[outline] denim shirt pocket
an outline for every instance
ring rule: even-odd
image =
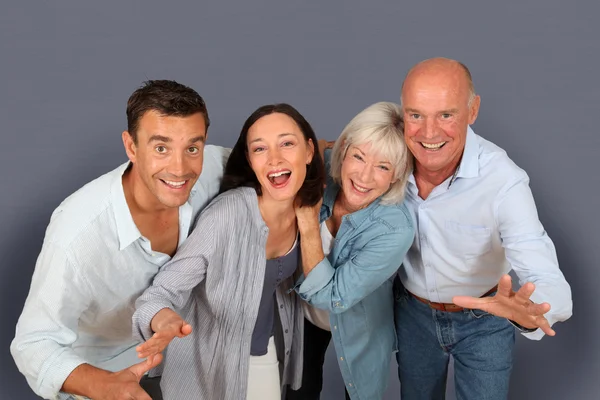
[[[476,258],[485,254],[491,250],[492,246],[490,229],[484,226],[468,225],[463,224],[453,221],[445,221],[446,238],[450,249],[458,256],[465,259],[471,259]]]

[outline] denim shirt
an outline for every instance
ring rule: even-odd
[[[373,400],[382,398],[387,386],[390,358],[397,349],[394,322],[392,280],[414,238],[414,229],[411,217],[404,204],[384,205],[377,199],[366,208],[344,216],[336,236],[331,253],[325,258],[305,277],[300,277],[295,288],[300,297],[313,306],[329,311],[332,336],[340,369],[348,392],[353,400]],[[320,223],[331,217],[335,200],[340,188],[329,176],[320,213]]]

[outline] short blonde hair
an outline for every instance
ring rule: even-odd
[[[334,181],[341,185],[341,170],[348,148],[353,145],[357,146],[367,143],[371,144],[371,151],[392,163],[394,171],[393,183],[381,199],[381,204],[397,204],[403,201],[408,178],[412,171],[413,161],[412,155],[406,145],[404,138],[404,124],[401,107],[397,104],[390,102],[378,102],[368,107],[355,116],[346,126],[336,141],[332,151],[330,174]]]

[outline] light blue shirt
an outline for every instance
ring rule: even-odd
[[[414,237],[413,223],[404,204],[384,205],[377,199],[366,208],[344,216],[335,238],[332,250],[305,278],[301,277],[297,283],[296,290],[300,297],[314,307],[328,310],[332,336],[340,369],[347,389],[352,399],[381,399],[387,386],[391,354],[397,350],[393,305],[394,301],[391,277],[395,274]],[[320,223],[331,217],[336,196],[340,188],[328,177],[320,215]]]
[[[131,337],[134,302],[150,284],[161,266],[171,259],[169,255],[153,251],[149,240],[142,236],[134,222],[125,199],[121,178],[129,163],[125,164],[87,184],[62,202],[52,215],[36,265],[28,297],[16,328],[16,335],[11,345],[11,352],[18,367],[36,394],[47,399],[56,398],[66,378],[78,366],[85,363],[110,371],[117,371],[140,362],[134,349],[138,342]],[[179,246],[187,237],[195,217],[218,192],[224,165],[231,150],[215,146],[205,146],[203,170],[186,203],[179,208]]]
[[[552,310],[545,316],[551,324],[568,319],[572,313],[572,303],[570,287],[559,268],[554,246],[539,220],[527,174],[514,163],[501,148],[477,135],[469,126],[463,156],[456,174],[437,186],[424,201],[419,195],[413,174],[409,179],[406,203],[416,224],[416,235],[399,275],[406,289],[419,296],[433,302],[452,303],[452,296],[463,295],[479,297],[496,285],[501,277],[513,268],[521,284],[532,281],[537,287],[531,298],[535,303],[548,302]],[[525,335],[532,339],[540,339],[544,333],[539,329]]]

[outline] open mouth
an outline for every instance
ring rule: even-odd
[[[187,185],[188,180],[179,181],[175,181],[167,180],[160,179],[160,181],[168,187],[172,189],[181,189]]]
[[[447,142],[430,143],[420,142],[421,146],[426,149],[429,150],[433,150],[433,151],[441,149]]]
[[[289,170],[282,170],[274,172],[267,174],[268,178],[272,185],[278,188],[279,187],[285,186],[288,182],[291,176],[291,171]]]
[[[371,191],[371,189],[367,188],[361,186],[356,184],[355,182],[351,181],[353,188],[358,192],[362,194],[363,194],[367,193]]]

